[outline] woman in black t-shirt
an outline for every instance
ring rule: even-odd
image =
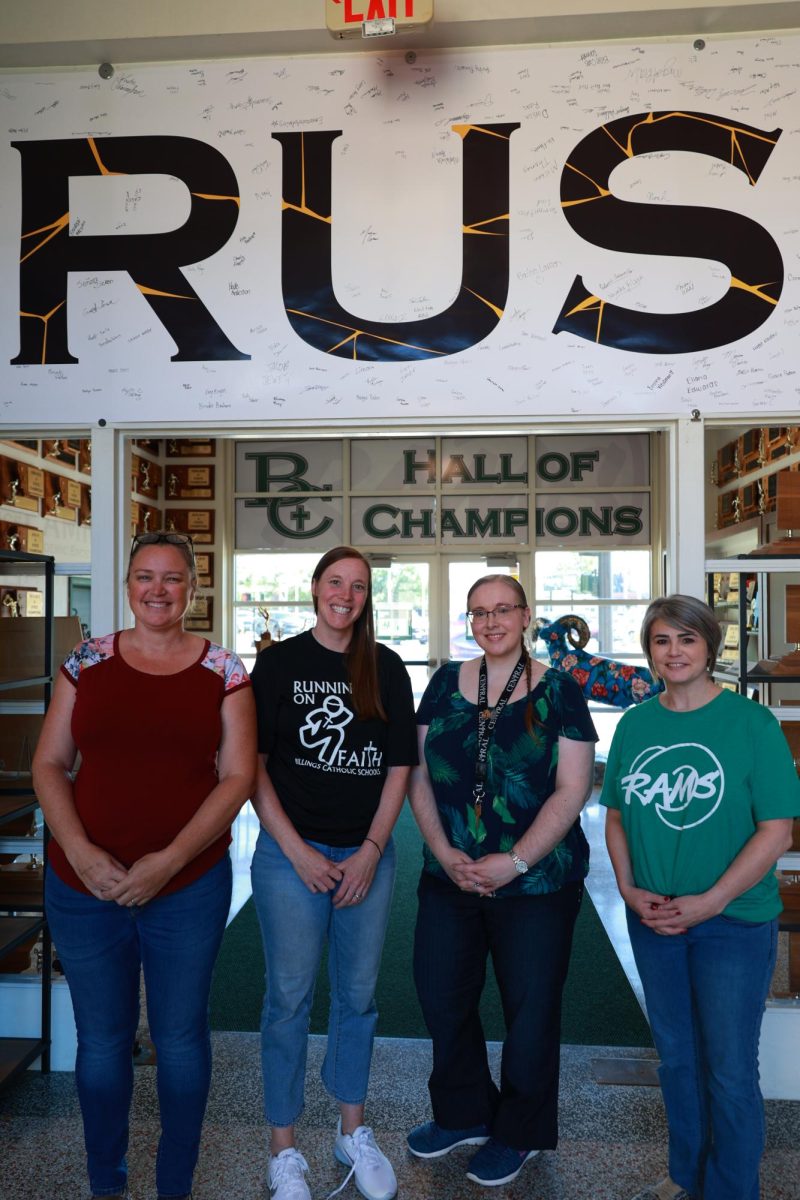
[[[321,1073],[326,1089],[339,1102],[340,1118],[333,1152],[349,1168],[362,1194],[372,1200],[390,1200],[398,1190],[394,1172],[363,1117],[377,1013],[374,994],[394,881],[395,863],[391,834],[405,796],[409,769],[417,760],[413,699],[408,675],[398,655],[375,641],[371,597],[371,572],[366,558],[350,547],[337,547],[322,557],[311,578],[316,621],[314,629],[261,651],[251,677],[258,712],[260,766],[256,808],[262,825],[252,866],[253,891],[262,932],[267,969],[267,988],[262,1019],[262,1061],[266,1118],[271,1126],[269,1184],[274,1200],[310,1200],[306,1161],[295,1146],[294,1125],[302,1110],[309,1019],[315,979],[327,937],[331,999],[327,1050]]]

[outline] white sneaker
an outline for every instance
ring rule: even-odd
[[[330,1196],[335,1195],[344,1188],[354,1174],[357,1190],[368,1200],[391,1200],[397,1193],[397,1180],[390,1162],[377,1146],[372,1128],[361,1125],[351,1134],[343,1134],[339,1120],[334,1150],[334,1154],[337,1160],[351,1169],[341,1186]]]
[[[269,1157],[268,1186],[273,1195],[272,1200],[311,1200],[311,1194],[304,1178],[309,1166],[302,1154],[293,1147],[282,1150],[278,1155]]]

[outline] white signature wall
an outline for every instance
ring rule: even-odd
[[[71,426],[97,422],[282,423],[458,418],[659,416],[793,414],[800,396],[796,343],[800,308],[800,37],[720,40],[698,53],[688,42],[422,53],[412,65],[397,53],[128,67],[104,82],[94,69],[0,75],[0,109],[7,134],[0,145],[0,422],[20,426]],[[233,233],[213,254],[183,268],[185,278],[231,344],[247,359],[171,361],[177,345],[127,272],[100,268],[69,272],[66,301],[69,362],[40,361],[11,364],[20,354],[20,259],[47,240],[48,231],[26,229],[22,242],[22,158],[11,142],[92,138],[102,160],[102,139],[157,136],[193,138],[220,151],[236,175],[240,197]],[[517,124],[509,142],[509,288],[487,336],[464,350],[404,361],[364,361],[320,349],[301,338],[287,317],[280,274],[284,153],[272,134],[342,130],[332,145],[331,272],[337,301],[354,319],[393,325],[432,318],[452,304],[461,284],[464,138],[452,127]],[[758,327],[731,340],[727,321],[720,321],[717,344],[692,352],[656,353],[553,330],[577,276],[599,304],[655,316],[706,312],[731,292],[732,271],[719,260],[677,253],[671,232],[676,206],[694,206],[746,217],[775,241],[784,277],[748,282],[764,289]],[[686,150],[629,155],[612,173],[609,186],[617,198],[652,206],[652,248],[637,254],[591,243],[574,230],[562,209],[562,172],[577,145],[594,131],[632,113],[704,113],[734,130],[740,124],[770,133],[774,142],[756,179],[732,135],[729,161]],[[192,203],[186,183],[165,173],[101,174],[71,178],[64,238],[167,234],[186,222]],[[40,312],[21,320],[46,322]]]

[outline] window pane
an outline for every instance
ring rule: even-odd
[[[603,552],[567,551],[538,551],[535,555],[535,569],[537,604],[557,600],[592,598],[604,600],[650,600],[650,551],[616,550]]]
[[[429,564],[398,559],[388,567],[374,567],[372,571],[373,602],[376,638],[396,651],[407,665],[416,701],[420,698],[428,682],[429,632]]]
[[[619,658],[645,664],[639,641],[639,633],[646,605],[591,605],[577,600],[570,605],[558,604],[536,605],[535,619],[543,618],[550,622],[568,614],[577,615],[587,622],[590,632],[590,639],[583,648],[588,654],[599,654],[606,657]],[[544,642],[540,640],[536,648],[537,658],[545,654]]]

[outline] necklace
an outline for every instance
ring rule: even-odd
[[[477,750],[475,768],[475,780],[473,790],[473,803],[476,820],[481,819],[487,774],[489,745],[499,718],[515,689],[525,667],[527,655],[523,652],[512,671],[504,688],[496,704],[493,709],[488,706],[488,673],[485,654],[482,658],[479,666]]]

